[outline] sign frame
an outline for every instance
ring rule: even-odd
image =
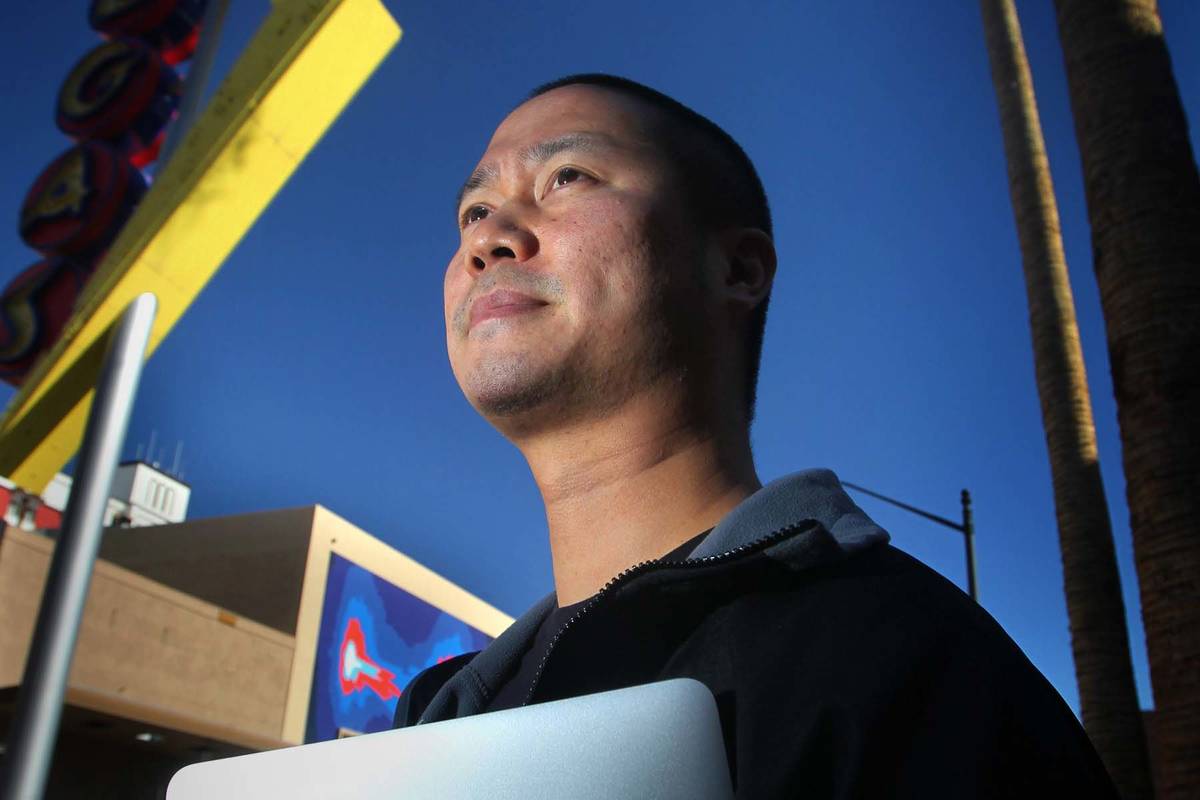
[[[302,744],[305,739],[322,615],[325,604],[331,554],[336,554],[424,602],[495,639],[514,622],[512,617],[321,506],[316,506],[311,530],[295,633],[296,648],[294,653],[282,728],[282,740]]]

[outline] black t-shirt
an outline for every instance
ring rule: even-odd
[[[529,649],[524,655],[517,671],[496,693],[487,707],[486,711],[493,711],[521,706],[524,702],[540,665],[547,653],[555,636],[564,626],[591,598],[563,607],[557,607],[548,615],[539,628]],[[685,558],[712,529],[709,529],[687,541],[659,559],[667,561]]]

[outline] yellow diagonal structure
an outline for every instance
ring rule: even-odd
[[[400,29],[379,0],[277,0],[264,23],[167,164],[99,267],[57,344],[34,368],[0,421],[0,473],[27,489],[39,492],[78,449],[109,330],[122,311],[140,292],[155,292],[160,305],[147,354],[155,349],[304,158],[399,39]]]

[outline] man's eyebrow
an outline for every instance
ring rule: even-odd
[[[493,164],[484,164],[475,169],[457,192],[455,206],[456,214],[461,205],[463,198],[468,192],[487,187],[497,181],[499,177],[499,169]]]
[[[583,151],[588,152],[606,148],[610,149],[616,146],[612,138],[606,134],[583,132],[575,132],[566,134],[528,146],[521,153],[521,159],[528,165],[538,165],[552,158],[560,152],[569,151]]]
[[[527,146],[520,153],[520,159],[527,165],[534,166],[542,164],[561,152],[572,151],[595,151],[601,149],[610,149],[616,146],[614,140],[606,134],[586,132],[576,132],[562,135]],[[487,187],[499,180],[499,168],[494,164],[482,164],[472,173],[459,190],[456,197],[455,211],[461,206],[463,197],[470,191]]]

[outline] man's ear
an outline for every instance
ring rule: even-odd
[[[755,228],[739,228],[725,230],[721,235],[721,246],[725,256],[724,288],[727,300],[748,310],[757,306],[765,300],[770,293],[776,270],[776,253],[772,239],[764,232]]]

